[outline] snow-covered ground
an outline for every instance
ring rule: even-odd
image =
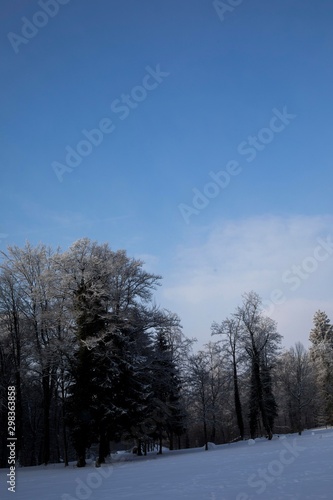
[[[16,492],[12,493],[7,490],[7,470],[0,469],[0,498],[20,500],[213,500],[248,500],[252,499],[273,500],[286,500],[290,499],[307,500],[333,499],[333,429],[319,429],[312,431],[307,431],[300,437],[296,435],[277,436],[270,442],[264,439],[234,443],[229,445],[211,446],[209,451],[197,449],[168,452],[161,456],[153,454],[130,461],[122,461],[128,455],[118,455],[118,461],[97,469],[91,465],[83,469],[72,466],[66,468],[59,464],[42,467],[16,468]]]

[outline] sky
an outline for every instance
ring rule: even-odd
[[[198,347],[211,340],[211,323],[229,317],[241,303],[243,294],[253,290],[263,298],[266,313],[276,321],[286,348],[301,340],[307,346],[314,313],[321,308],[333,320],[332,282],[333,258],[332,152],[333,4],[330,0],[242,0],[172,0],[166,1],[77,0],[1,1],[1,121],[0,250],[6,251],[6,246],[43,243],[66,250],[78,238],[87,237],[144,260],[146,269],[163,276],[162,286],[155,295],[156,303],[180,315],[185,336],[198,338]]]

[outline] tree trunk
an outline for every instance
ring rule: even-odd
[[[260,374],[260,364],[258,359],[255,359],[253,365],[254,374],[256,387],[257,389],[258,402],[262,419],[263,425],[267,433],[269,441],[273,436],[271,427],[268,420],[266,411],[263,398],[263,389]]]
[[[233,368],[234,390],[234,394],[235,408],[237,420],[237,424],[239,429],[241,439],[243,440],[244,438],[244,424],[242,412],[242,408],[240,399],[238,383],[238,376],[237,371],[236,360],[234,356],[233,363]]]
[[[255,439],[257,435],[258,417],[258,400],[257,385],[255,376],[254,372],[254,368],[252,365],[251,372],[251,383],[250,404],[249,415],[250,435],[251,439]]]
[[[158,454],[162,454],[162,430],[160,430],[159,439],[159,449]]]
[[[65,399],[65,393],[64,384],[62,380],[61,385],[61,396],[62,402],[61,400],[62,410],[62,424],[63,436],[64,454],[64,458],[65,466],[69,466],[68,455],[68,444],[67,439],[66,424]]]
[[[50,456],[50,421],[49,423],[50,417],[50,393],[49,378],[49,374],[44,372],[42,381],[43,389],[43,462],[46,466],[49,462]]]
[[[84,445],[85,444],[79,443],[81,444],[77,444],[77,452],[78,454],[77,467],[85,467],[86,463],[85,458],[86,449]]]
[[[101,423],[100,426],[99,447],[99,455],[97,461],[98,465],[105,463],[105,459],[109,453],[110,452],[109,445],[108,437],[105,428],[104,424]]]
[[[169,435],[169,449],[172,450],[174,449],[174,433],[171,431]]]
[[[204,432],[205,448],[206,452],[208,449],[208,442],[207,429],[206,418],[204,418],[203,426]]]

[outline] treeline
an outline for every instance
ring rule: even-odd
[[[314,324],[309,336],[311,345],[308,350],[299,342],[288,350],[281,347],[282,336],[278,334],[275,322],[263,315],[260,298],[254,291],[243,295],[243,302],[230,317],[219,323],[214,322],[211,327],[212,335],[219,340],[206,345],[204,349],[189,358],[189,373],[193,377],[188,379],[192,403],[191,410],[192,424],[191,429],[200,435],[199,443],[210,441],[228,442],[249,437],[265,436],[271,440],[273,432],[280,433],[302,432],[305,428],[333,425],[333,327],[325,312],[317,311],[314,315]]]
[[[125,251],[112,251],[108,245],[82,239],[73,244],[67,251],[54,250],[44,245],[8,248],[2,255],[0,270],[0,463],[4,468],[7,463],[7,386],[16,386],[16,420],[17,458],[22,466],[71,460],[76,457],[78,466],[84,466],[87,451],[93,446],[97,449],[97,464],[103,463],[110,452],[110,443],[125,442],[136,444],[137,453],[145,453],[149,446],[156,445],[160,453],[164,444],[171,448],[200,446],[211,441],[220,443],[265,434],[270,440],[274,432],[301,432],[304,427],[333,424],[333,328],[325,313],[318,311],[314,318],[314,327],[310,335],[311,347],[308,352],[300,343],[288,351],[281,350],[281,337],[274,322],[263,314],[260,297],[254,291],[244,295],[242,303],[232,315],[220,323],[212,323],[212,341],[200,352],[192,353],[195,340],[184,337],[178,315],[154,305],[154,292],[161,283],[161,277],[146,271],[142,261],[128,257]]]

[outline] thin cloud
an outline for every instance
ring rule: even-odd
[[[323,262],[318,262],[317,269],[301,281],[297,290],[292,290],[290,285],[283,280],[284,273],[293,272],[293,266],[301,266],[305,259],[312,256],[319,238],[326,238],[331,232],[333,216],[303,216],[281,217],[268,215],[235,221],[224,221],[214,224],[200,235],[195,244],[179,246],[175,252],[173,272],[164,278],[163,299],[169,308],[176,311],[183,319],[184,329],[191,328],[189,334],[207,340],[210,335],[210,326],[213,320],[219,321],[233,312],[236,306],[240,303],[242,294],[253,289],[266,301],[270,300],[272,291],[279,288],[283,294],[284,301],[281,305],[273,307],[270,315],[283,327],[286,345],[298,340],[306,343],[313,315],[316,309],[329,305],[332,297],[330,278],[333,268],[333,255]],[[295,308],[294,315],[303,315],[306,320],[297,322],[292,316],[293,304]]]

